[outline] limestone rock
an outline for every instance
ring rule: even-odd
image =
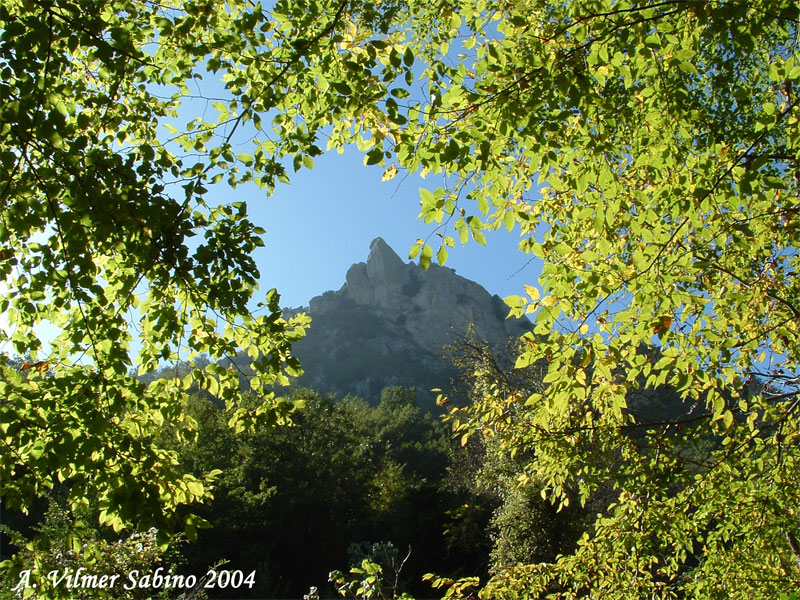
[[[530,330],[530,322],[524,319],[506,320],[508,309],[498,297],[490,295],[482,286],[456,274],[453,269],[433,265],[425,272],[415,263],[404,263],[382,238],[377,238],[371,243],[367,263],[356,263],[348,270],[345,283],[338,291],[329,291],[310,300],[308,309],[313,321],[306,338],[294,347],[306,373],[300,383],[322,391],[340,394],[354,393],[375,401],[382,388],[391,385],[415,386],[425,393],[433,387],[446,387],[454,371],[444,357],[444,348],[468,332],[492,345],[499,345]]]

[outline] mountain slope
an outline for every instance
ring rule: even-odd
[[[431,400],[430,388],[446,388],[455,371],[444,357],[443,347],[454,342],[471,328],[472,335],[494,345],[504,344],[511,336],[518,336],[531,328],[527,320],[506,320],[508,309],[498,296],[491,296],[481,285],[457,275],[453,269],[433,265],[425,272],[415,263],[404,263],[382,238],[372,241],[367,262],[351,265],[342,288],[311,299],[307,308],[289,309],[288,314],[306,310],[313,320],[305,339],[295,345],[294,349],[306,373],[297,383],[339,395],[355,394],[377,403],[382,388],[392,385],[416,387],[427,405]]]

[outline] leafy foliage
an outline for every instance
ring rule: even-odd
[[[351,597],[357,600],[370,600],[374,599],[387,600],[414,600],[407,593],[398,591],[400,576],[406,562],[411,555],[411,548],[404,559],[400,559],[396,548],[390,543],[372,544],[368,552],[372,556],[362,559],[359,566],[355,566],[350,569],[350,574],[356,576],[350,579],[340,571],[336,570],[330,573],[329,579],[339,594],[344,597]]]
[[[458,497],[443,490],[450,445],[448,430],[416,404],[414,391],[387,387],[378,406],[351,397],[335,401],[307,390],[296,391],[292,397],[305,405],[293,415],[293,425],[250,433],[230,431],[224,413],[205,400],[193,400],[190,411],[199,424],[198,439],[179,448],[182,462],[187,471],[223,469],[213,499],[197,510],[212,526],[199,532],[198,542],[185,550],[190,570],[202,569],[211,561],[224,557],[239,568],[259,570],[252,597],[300,597],[312,584],[334,596],[336,591],[326,586],[331,569],[360,564],[365,557],[381,564],[387,575],[400,570],[396,549],[412,548],[399,583],[419,592],[421,574],[433,565],[447,572],[460,566],[457,552],[446,552],[441,526],[445,511],[457,504]]]
[[[798,291],[797,281],[800,58],[797,52],[799,10],[795,2],[648,2],[644,1],[536,2],[517,0],[505,3],[463,2],[451,9],[417,7],[419,12],[407,39],[427,63],[421,75],[428,83],[432,100],[412,107],[400,141],[393,146],[397,165],[447,176],[445,188],[421,192],[421,217],[440,226],[443,248],[453,244],[453,235],[484,243],[483,230],[519,229],[522,250],[543,259],[540,283],[507,300],[514,314],[534,314],[536,327],[517,358],[515,366],[546,365],[543,390],[511,395],[498,386],[458,420],[458,432],[499,440],[510,456],[526,456],[523,481],[539,484],[543,495],[563,508],[575,494],[584,504],[606,486],[615,498],[571,552],[546,565],[522,564],[497,573],[482,593],[488,597],[639,597],[768,598],[798,586],[798,469]],[[645,390],[668,386],[681,396],[685,412],[668,419],[636,419],[631,393],[644,381]],[[430,261],[433,249],[416,246],[421,262]],[[448,59],[456,42],[463,53],[455,64]],[[712,440],[709,453],[699,458],[695,449]]]
[[[289,348],[303,334],[306,318],[282,319],[274,290],[252,314],[258,272],[250,253],[264,242],[242,203],[211,205],[205,200],[209,186],[225,179],[231,187],[250,180],[270,191],[277,181],[288,181],[284,162],[291,157],[294,169],[312,167],[320,130],[347,115],[367,120],[391,79],[409,67],[387,67],[381,79],[371,72],[388,51],[385,33],[394,10],[390,2],[377,11],[371,2],[277,2],[270,10],[246,0],[207,2],[123,0],[8,1],[0,9],[0,92],[3,102],[0,124],[0,279],[2,283],[3,345],[31,358],[18,370],[2,359],[0,379],[1,492],[9,506],[24,509],[60,482],[70,485],[69,502],[76,512],[88,498],[98,498],[101,524],[120,530],[157,528],[163,540],[171,529],[195,529],[191,516],[176,517],[176,508],[208,498],[215,473],[179,471],[176,456],[156,441],[163,424],[170,423],[179,437],[193,437],[196,423],[185,416],[186,390],[196,385],[226,403],[231,426],[238,429],[285,422],[291,405],[274,397],[270,387],[301,371]],[[203,352],[213,361],[178,380],[156,380],[146,385],[130,373],[145,374],[167,362],[191,360]],[[261,398],[257,404],[245,404],[236,371],[220,367],[217,360],[244,352],[253,361],[249,387]],[[219,83],[196,98],[192,83],[211,74]]]
[[[160,548],[155,528],[145,532],[136,532],[109,540],[103,538],[99,531],[87,523],[87,519],[77,520],[55,498],[51,498],[42,522],[36,528],[39,534],[31,543],[15,532],[10,532],[23,549],[21,554],[29,572],[18,581],[7,578],[0,583],[0,598],[11,600],[25,598],[36,600],[69,589],[67,593],[74,599],[99,598],[116,598],[130,600],[141,598],[168,598],[171,594],[166,588],[156,590],[131,586],[127,574],[146,574],[158,568],[166,575],[176,571],[177,550],[180,540],[174,538],[168,549]],[[77,577],[95,574],[107,575],[110,583],[91,587],[67,583],[70,576]],[[181,596],[183,600],[201,600],[207,597],[203,589],[190,589]],[[45,573],[55,573],[54,577],[38,579],[30,575],[33,570]],[[110,576],[115,574],[117,578],[110,580]],[[38,581],[36,589],[31,583]]]
[[[485,527],[491,538],[491,571],[498,572],[518,564],[550,562],[560,555],[573,550],[576,542],[590,521],[590,510],[600,510],[604,498],[599,494],[586,508],[574,505],[561,511],[540,495],[540,482],[529,480],[524,469],[533,456],[529,453],[510,449],[503,438],[487,435],[480,437],[462,437],[461,457],[457,454],[451,468],[454,485],[471,491],[476,500],[492,506],[492,516]],[[511,343],[504,349],[498,349],[471,337],[467,337],[450,347],[451,357],[462,373],[463,393],[469,400],[465,405],[450,412],[445,420],[454,422],[458,430],[461,420],[478,411],[487,410],[496,405],[498,393],[511,399],[504,411],[506,419],[514,421],[523,415],[515,408],[513,398],[528,395],[544,388],[541,381],[546,369],[543,365],[531,365],[523,369],[513,369],[514,359],[519,349],[519,342]]]
[[[195,435],[195,423],[185,415],[186,390],[195,384],[225,402],[234,428],[285,421],[292,403],[274,399],[269,387],[300,371],[289,351],[306,321],[281,319],[275,292],[267,295],[263,317],[249,313],[258,274],[250,254],[262,241],[242,204],[211,206],[203,200],[210,184],[288,181],[284,163],[311,168],[323,130],[332,149],[354,142],[389,180],[402,170],[443,175],[443,188],[420,191],[421,218],[442,236],[437,252],[424,240],[410,249],[423,266],[444,261],[456,241],[485,243],[487,230],[519,231],[521,249],[544,261],[540,283],[507,300],[515,314],[535,314],[536,333],[526,336],[515,365],[546,367],[542,389],[515,395],[496,385],[471,410],[455,415],[458,434],[490,437],[523,464],[520,481],[534,484],[559,508],[609,489],[614,497],[574,549],[546,565],[522,564],[498,572],[482,591],[485,596],[771,598],[798,588],[800,577],[798,449],[800,353],[798,285],[800,98],[797,4],[791,0],[545,0],[432,2],[279,1],[268,11],[258,3],[120,0],[31,2],[8,0],[0,6],[0,166],[0,273],[3,279],[3,340],[31,359],[16,369],[4,358],[0,378],[1,494],[21,508],[64,481],[74,510],[96,496],[102,523],[117,529],[175,527],[176,508],[207,498],[215,472],[187,473],[157,438],[166,422],[184,439]],[[631,391],[665,386],[677,393],[684,413],[654,420],[637,415]],[[145,384],[130,375],[206,352],[213,361],[182,378]],[[241,350],[253,359],[255,404],[241,396],[238,374],[215,363]],[[215,75],[224,88],[193,103],[188,82]],[[450,596],[475,588],[475,580],[454,581]],[[181,106],[208,114],[181,124]],[[44,344],[43,324],[55,328],[51,344]],[[136,350],[130,324],[138,324]]]

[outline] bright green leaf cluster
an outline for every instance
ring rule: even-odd
[[[388,115],[401,122],[396,102],[407,94],[391,84],[398,75],[409,74],[415,58],[411,49],[397,48],[390,32],[397,9],[393,4],[279,1],[270,8],[241,0],[214,2],[99,0],[88,9],[78,1],[38,2],[11,0],[0,7],[0,255],[2,345],[15,356],[2,358],[0,386],[1,493],[9,506],[24,509],[57,485],[68,486],[70,503],[76,511],[90,498],[99,502],[100,522],[116,530],[157,527],[162,532],[197,526],[176,516],[176,508],[208,498],[212,474],[180,474],[174,453],[163,449],[158,440],[167,425],[180,437],[191,438],[196,424],[182,413],[189,389],[197,387],[226,403],[234,429],[284,423],[292,407],[289,402],[275,398],[272,389],[302,371],[290,348],[303,334],[308,318],[283,319],[275,291],[253,315],[259,273],[252,257],[265,232],[252,223],[242,202],[212,205],[205,200],[211,185],[254,182],[270,191],[278,181],[288,181],[286,164],[312,169],[324,130],[335,147],[357,138],[377,149],[391,132],[375,128]],[[202,355],[212,360],[207,366],[195,366],[177,379],[143,383],[140,377],[170,363],[192,363]],[[204,87],[198,100],[196,82],[211,75],[218,81],[215,89]],[[241,354],[250,358],[247,367],[222,367]],[[244,389],[260,399],[256,405],[246,400]]]
[[[585,503],[611,498],[575,553],[548,565],[528,565],[498,573],[484,590],[485,597],[641,597],[769,598],[800,585],[800,499],[796,445],[800,437],[797,378],[800,373],[800,293],[796,277],[800,236],[800,69],[798,7],[788,0],[735,2],[553,1],[512,0],[501,4],[468,0],[447,9],[416,3],[406,40],[425,63],[420,79],[430,89],[430,100],[413,105],[392,149],[399,165],[411,171],[444,175],[446,186],[421,193],[421,219],[483,244],[483,231],[503,228],[521,233],[520,248],[542,260],[542,277],[524,296],[507,298],[513,315],[532,314],[535,327],[516,362],[519,368],[541,365],[545,389],[526,398],[513,397],[501,385],[455,418],[457,434],[501,440],[508,454],[530,456],[524,478],[541,486],[544,496],[563,506],[575,495]],[[683,408],[666,418],[637,414],[637,394],[665,389],[679,393]],[[435,251],[415,245],[424,267]]]

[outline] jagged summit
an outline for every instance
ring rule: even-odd
[[[454,342],[470,330],[473,335],[495,345],[503,344],[511,337],[518,336],[530,329],[528,320],[506,320],[508,309],[499,297],[491,295],[480,285],[456,274],[453,269],[432,265],[426,272],[413,262],[405,263],[383,239],[378,237],[371,242],[367,261],[354,264],[347,271],[345,283],[338,291],[329,291],[310,300],[308,310],[313,320],[306,339],[296,345],[295,350],[307,374],[301,382],[318,389],[342,394],[355,393],[369,399],[377,397],[383,387],[390,385],[414,386],[424,390],[446,386],[453,371],[443,358],[443,347]]]
[[[414,265],[404,263],[394,251],[382,238],[378,237],[370,245],[369,255],[366,263],[357,263],[351,266],[346,275],[346,283],[340,291],[356,303],[368,305],[379,304],[385,306],[392,304],[391,298],[402,292],[402,287],[407,284],[412,276]]]
[[[398,265],[405,266],[400,258],[388,244],[380,237],[376,237],[370,244],[370,252],[367,260],[367,264],[384,265]]]

